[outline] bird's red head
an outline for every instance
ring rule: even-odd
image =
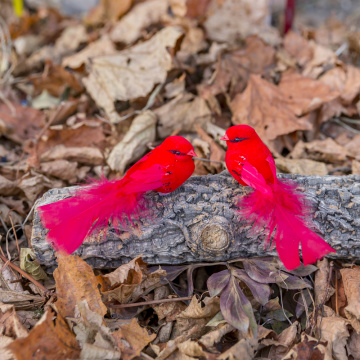
[[[231,127],[227,130],[225,134],[220,140],[226,141],[228,146],[229,147],[244,142],[244,146],[247,141],[252,139],[257,136],[255,130],[251,127],[247,125],[237,125]]]
[[[189,141],[184,138],[180,136],[171,136],[167,138],[166,138],[164,142],[160,145],[162,150],[167,151],[175,155],[176,160],[188,160],[193,158],[191,157],[195,157],[197,156],[195,152],[193,147]]]

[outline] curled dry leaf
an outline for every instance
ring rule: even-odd
[[[33,250],[29,248],[21,248],[20,257],[20,268],[25,271],[29,274],[36,280],[45,280],[49,279],[45,272],[41,267],[40,263],[39,262],[36,258],[35,254]]]
[[[169,0],[147,0],[149,1],[139,3],[126,15],[116,24],[110,33],[111,41],[128,44],[132,43],[140,37],[142,33],[142,30],[153,24],[159,23],[164,15],[165,16],[168,10],[169,4]]]
[[[246,124],[254,127],[261,138],[266,141],[272,140],[281,135],[288,134],[297,130],[308,130],[312,127],[306,120],[297,117],[293,108],[293,101],[290,99],[289,94],[285,94],[279,87],[274,85],[263,79],[258,75],[250,75],[247,87],[243,93],[236,95],[230,105],[233,113],[232,120],[234,124]]]
[[[315,140],[308,143],[305,143],[300,140],[295,146],[293,150],[289,156],[295,159],[308,158],[315,161],[321,161],[329,163],[341,163],[345,161],[347,156],[347,151],[341,146],[336,143],[332,138],[329,137],[324,140]]]
[[[325,257],[322,261],[319,260],[316,265],[319,270],[315,274],[315,282],[314,286],[315,294],[315,306],[319,306],[322,303],[326,303],[329,299],[335,292],[335,289],[328,283],[330,267],[329,262]]]
[[[359,287],[360,277],[360,267],[356,267],[351,269],[341,269],[340,271],[341,273],[348,305],[344,309],[346,317],[350,320],[351,324],[357,332],[360,332],[360,291]]]
[[[190,340],[185,341],[185,342],[178,344],[178,348],[180,352],[181,353],[187,356],[194,358],[202,357],[206,356],[206,355],[202,347],[198,342]]]
[[[79,359],[80,349],[73,333],[72,333],[63,317],[59,314],[57,314],[56,322],[54,322],[55,314],[49,309],[42,317],[34,328],[30,332],[27,337],[18,339],[12,342],[8,347],[14,354],[17,360],[24,360],[33,359],[35,353],[37,358],[43,358],[48,360],[67,359]]]
[[[309,42],[305,39],[299,34],[293,31],[289,31],[284,38],[283,44],[284,48],[291,56],[295,58],[300,66],[304,66],[308,62],[309,62],[312,57],[312,50],[310,47]]]
[[[122,304],[133,302],[137,300],[142,296],[147,294],[156,288],[161,286],[161,278],[167,274],[164,270],[160,269],[150,273],[147,268],[146,263],[138,256],[127,264],[124,264],[114,271],[108,274],[98,276],[98,279],[101,284],[101,290],[104,297],[107,301],[115,300]]]
[[[53,176],[63,180],[67,180],[76,179],[77,162],[72,162],[62,159],[58,159],[60,160],[56,160],[48,162],[44,162],[40,164],[40,167],[41,171],[47,175]]]
[[[321,176],[328,175],[328,171],[325,163],[311,160],[302,158],[298,159],[278,158],[275,161],[276,167],[282,172],[286,173],[290,173],[304,175],[319,175]]]
[[[348,330],[348,326],[349,322],[345,319],[341,317],[335,316],[330,317],[325,317],[320,320],[320,318],[317,319],[320,332],[321,330],[321,341],[326,341],[329,352],[332,352],[333,356],[336,360],[347,360],[348,358],[346,347],[348,339],[350,335]]]
[[[149,335],[147,330],[139,325],[136,319],[133,319],[131,323],[123,325],[116,331],[111,335],[114,337],[118,347],[121,351],[123,355],[123,360],[129,360],[140,355],[140,352],[150,343],[156,338],[156,334]],[[122,341],[125,340],[126,342]]]
[[[301,337],[301,342],[295,345],[282,359],[283,360],[297,359],[298,360],[333,360],[332,355],[330,351],[326,348],[326,342],[320,341],[307,335],[304,332]]]
[[[120,359],[120,353],[118,349],[116,349],[116,342],[111,333],[110,329],[104,324],[102,315],[97,312],[91,311],[86,299],[85,299],[78,302],[75,308],[75,312],[76,324],[73,328],[73,330],[76,335],[76,340],[78,341],[81,348],[80,359],[87,359],[91,358],[100,359]]]
[[[118,122],[120,119],[115,109],[114,102],[118,100],[123,101],[147,96],[156,84],[164,82],[168,72],[172,67],[172,58],[168,50],[170,48],[174,48],[178,40],[182,36],[182,31],[176,27],[166,27],[160,31],[149,40],[117,53],[116,55],[104,56],[94,58],[89,68],[90,75],[82,80],[88,92],[99,107],[103,108],[112,122]]]
[[[255,355],[255,353],[258,347],[258,341],[255,339],[251,338],[247,338],[241,340],[229,349],[216,358],[219,360],[253,360]]]
[[[39,174],[35,174],[35,176],[30,176],[30,177],[26,175],[21,179],[18,185],[19,188],[24,192],[27,199],[31,201],[32,202],[34,202],[44,189],[48,189],[56,187],[56,184],[52,182],[46,177],[43,175]]]
[[[0,345],[0,349],[2,360],[10,360],[14,359],[12,352],[6,347],[14,341],[19,338],[23,338],[27,336],[28,332],[26,328],[22,324],[15,310],[14,305],[10,304],[4,304],[0,302],[0,320],[1,326]]]
[[[4,196],[8,196],[15,195],[19,192],[16,182],[11,181],[0,175],[0,195]]]
[[[108,164],[112,170],[118,171],[122,174],[128,165],[141,157],[148,149],[147,144],[155,141],[156,135],[156,125],[157,119],[155,115],[152,111],[148,110],[137,116],[133,121],[128,131],[125,136],[112,150],[107,161]]]
[[[75,306],[80,301],[86,299],[90,310],[102,316],[106,314],[107,310],[101,299],[101,296],[98,287],[98,282],[91,267],[83,260],[77,256],[66,256],[58,254],[58,267],[53,273],[56,284],[57,298],[56,306],[60,314],[65,317],[65,316],[74,317]]]
[[[355,331],[351,333],[348,343],[348,350],[349,356],[351,355],[355,359],[360,359],[360,333],[358,333]]]
[[[200,126],[211,120],[211,112],[205,100],[189,93],[182,93],[164,105],[154,110],[154,112],[159,119],[158,128],[159,137],[164,138],[171,135],[176,130],[180,130],[184,132],[194,131],[196,124]]]

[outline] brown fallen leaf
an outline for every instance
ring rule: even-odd
[[[280,41],[279,33],[273,28],[266,26],[266,19],[269,14],[269,1],[265,0],[257,1],[256,3],[249,0],[226,0],[220,1],[216,0],[212,0],[207,9],[209,15],[205,21],[204,26],[207,32],[207,36],[212,40],[234,44],[238,43],[242,39],[249,35],[257,34],[263,38],[267,42],[277,45]]]
[[[197,336],[203,336],[207,331],[205,326],[220,310],[220,301],[218,297],[211,298],[207,297],[203,301],[206,306],[202,307],[201,302],[198,301],[194,295],[191,301],[189,306],[175,318],[177,319],[174,336],[178,336],[186,332],[193,327],[198,326],[201,330],[197,332]]]
[[[235,328],[229,324],[226,323],[221,325],[215,330],[208,333],[202,336],[199,340],[200,343],[207,349],[211,348],[212,347],[216,344],[220,342],[223,337],[224,336],[228,333],[229,333],[235,330]]]
[[[293,31],[290,31],[285,35],[283,44],[284,48],[290,55],[296,59],[298,64],[303,67],[307,63],[311,60],[313,52],[307,40],[299,34]]]
[[[57,177],[63,180],[67,180],[76,179],[76,173],[77,165],[79,165],[75,162],[71,162],[63,159],[53,161],[41,163],[40,167],[41,171],[47,175],[51,175],[52,176]]]
[[[17,195],[19,192],[16,182],[11,181],[0,175],[0,195],[4,196]]]
[[[123,174],[126,167],[131,163],[137,160],[147,152],[148,150],[147,144],[152,143],[156,137],[156,127],[157,119],[153,111],[147,110],[136,117],[133,121],[128,131],[124,137],[112,150],[107,160],[107,162],[111,169],[119,172]]]
[[[188,340],[184,342],[177,345],[180,352],[186,356],[192,357],[195,358],[202,357],[206,356],[206,355],[202,347],[198,342],[192,340]]]
[[[246,86],[248,78],[250,73],[261,74],[273,66],[275,62],[275,51],[273,47],[265,44],[259,37],[255,36],[246,37],[245,48],[224,54],[217,62],[214,74],[211,78],[211,84],[201,85],[199,87],[199,95],[207,100],[211,94],[213,96],[222,93],[229,94],[231,100],[237,93],[242,92]]]
[[[41,193],[46,189],[54,188],[56,187],[60,187],[62,184],[57,185],[53,182],[43,175],[34,173],[32,177],[32,174],[28,174],[21,178],[17,187],[22,190],[27,198],[30,202],[34,202]]]
[[[321,176],[328,175],[328,171],[325,163],[302,158],[298,159],[276,158],[275,161],[276,166],[281,172],[288,173],[306,175],[319,175]]]
[[[115,21],[126,13],[132,6],[133,0],[124,0],[120,1],[114,0],[101,0],[96,7],[92,8],[89,12],[83,19],[84,22],[89,25],[98,25],[105,22],[110,21]]]
[[[192,94],[186,92],[181,94],[162,106],[154,110],[154,112],[157,116],[159,120],[158,125],[158,132],[160,137],[164,138],[171,135],[176,130],[180,130],[184,132],[194,131],[196,124],[200,126],[211,120],[211,112],[205,100]]]
[[[319,108],[324,104],[333,100],[339,97],[340,93],[336,90],[332,90],[329,86],[319,81],[308,78],[295,73],[286,74],[282,77],[278,87],[288,99],[287,104],[297,116],[301,116]]]
[[[298,360],[333,360],[332,355],[330,351],[326,348],[326,342],[320,341],[307,335],[307,334],[303,333],[301,337],[301,342],[295,345],[282,359],[283,360],[297,359]]]
[[[0,329],[0,349],[2,360],[10,360],[14,359],[13,355],[11,351],[7,349],[7,346],[11,344],[15,340],[19,338],[23,338],[27,336],[28,332],[26,328],[22,324],[15,310],[14,305],[10,304],[5,304],[0,301],[0,321],[1,325]]]
[[[98,282],[91,267],[83,260],[77,256],[67,256],[58,254],[58,267],[54,272],[54,278],[56,283],[57,301],[55,304],[60,314],[65,317],[74,317],[75,306],[80,301],[86,299],[90,310],[102,316],[106,314],[107,310],[101,299],[100,293],[98,289]]]
[[[24,107],[18,104],[12,103],[8,104],[0,103],[0,134],[20,144],[23,144],[24,140],[30,139],[35,137],[45,125],[45,117],[43,112],[29,107]],[[4,124],[5,128],[2,132],[1,125],[1,121]]]
[[[123,355],[123,360],[130,360],[135,357],[140,355],[140,352],[150,343],[156,338],[156,334],[149,335],[147,330],[141,327],[138,323],[136,319],[133,319],[131,323],[123,325],[116,331],[112,333],[113,338],[114,337],[118,347],[121,351]],[[126,342],[122,341],[125,340]]]
[[[316,161],[320,161],[330,163],[341,163],[345,161],[347,156],[347,151],[341,146],[335,142],[332,138],[329,137],[324,140],[315,140],[308,143],[305,143],[300,140],[295,146],[293,150],[289,156],[295,159],[307,158]]]
[[[79,359],[80,349],[74,335],[71,331],[63,318],[60,314],[57,314],[55,322],[54,320],[55,314],[52,310],[48,310],[42,317],[34,328],[30,332],[27,337],[18,339],[13,342],[7,347],[12,351],[17,360],[42,359],[41,358],[49,360],[66,359]]]
[[[101,285],[101,292],[106,301],[116,300],[121,304],[130,303],[138,300],[142,295],[146,295],[156,288],[161,286],[161,277],[166,275],[165,271],[160,269],[150,273],[147,268],[146,263],[139,257],[137,257],[128,263],[121,266],[109,274],[97,276],[98,280]]]
[[[250,360],[254,359],[254,356],[258,347],[258,342],[256,339],[248,338],[247,339],[243,339],[241,340],[229,349],[216,358],[222,360]]]
[[[94,58],[89,68],[89,76],[82,79],[86,89],[98,106],[104,109],[111,122],[118,122],[120,118],[115,109],[114,101],[124,101],[147,96],[156,84],[164,82],[168,71],[173,67],[172,62],[172,58],[169,52],[169,48],[174,48],[178,40],[182,35],[182,31],[177,27],[173,27],[169,26],[156,33],[150,40],[143,42],[117,53],[116,55],[103,56]]]
[[[358,333],[355,331],[353,331],[350,336],[349,340],[348,341],[347,347],[349,355],[349,356],[353,356],[354,359],[360,359],[360,333]]]
[[[286,94],[278,87],[264,80],[258,75],[250,75],[247,87],[243,93],[236,95],[230,105],[233,113],[232,120],[234,124],[246,124],[254,127],[261,138],[265,141],[274,140],[278,136],[291,133],[298,130],[309,130],[312,126],[305,120],[297,117],[294,112],[293,103],[288,94]]]
[[[177,315],[182,312],[186,309],[186,305],[184,303],[177,301],[173,301],[175,302],[162,303],[158,305],[152,306],[156,313],[159,319],[159,320],[166,319],[166,322],[170,322],[175,320]]]
[[[353,268],[349,268],[341,269],[340,272],[342,276],[346,298],[348,303],[344,310],[346,317],[350,320],[351,324],[357,332],[360,332],[360,291],[358,286],[360,277],[360,267],[355,267]]]
[[[349,155],[357,159],[358,160],[360,160],[360,134],[357,135],[356,135],[351,139],[350,139],[346,137],[341,145],[348,151]]]
[[[328,259],[324,258],[325,259],[317,261],[316,266],[318,267],[318,271],[315,274],[315,283],[314,287],[315,293],[315,305],[318,306],[323,303],[325,304],[329,299],[335,292],[335,289],[328,283],[329,275],[330,268]]]
[[[40,76],[30,76],[29,79],[33,84],[35,89],[35,96],[40,94],[45,90],[49,92],[49,94],[56,97],[60,97],[64,92],[68,88],[70,88],[72,94],[76,95],[82,92],[83,88],[79,81],[75,76],[75,75],[68,71],[63,67],[59,65],[55,65],[50,59],[45,62],[45,66],[44,73]]]
[[[100,56],[115,54],[116,50],[115,46],[110,39],[108,35],[104,35],[99,39],[91,43],[86,47],[82,50],[70,56],[64,58],[62,62],[62,67],[70,67],[73,69],[78,69],[83,65],[89,63],[93,57]]]
[[[318,320],[319,332],[321,329],[321,340],[327,342],[327,347],[332,354],[335,359],[340,360],[347,360],[348,358],[346,347],[348,339],[350,335],[348,329],[349,322],[345,319],[336,315],[331,317],[325,317],[320,320],[320,317]]]
[[[59,160],[67,160],[71,162],[77,162],[82,164],[95,165],[101,165],[103,162],[103,156],[101,152],[98,148],[90,147],[67,147],[63,145],[58,145],[51,148],[42,154],[40,158],[40,162],[47,162]]]
[[[117,22],[110,33],[110,37],[112,41],[128,44],[132,43],[138,39],[141,35],[143,30],[153,24],[159,23],[161,21],[162,17],[166,15],[169,5],[169,0],[147,0],[149,1],[137,3],[130,12]]]

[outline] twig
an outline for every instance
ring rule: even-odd
[[[14,264],[10,262],[9,261],[9,266],[11,267],[18,272],[24,277],[30,281],[35,285],[47,295],[49,294],[49,290],[47,289],[40,283],[27,273]],[[0,259],[5,262],[6,262],[9,260],[4,257],[5,256],[0,255]],[[53,295],[55,294],[50,294]]]
[[[147,305],[160,304],[164,303],[180,301],[184,301],[191,300],[192,298],[192,296],[187,296],[189,297],[184,297],[168,299],[164,299],[148,301],[136,303],[128,304],[121,304],[117,305],[111,304],[107,305],[108,307],[113,308],[125,308],[142,306]]]
[[[9,213],[9,218],[11,223],[13,232],[15,237],[18,253],[19,258],[20,256],[20,250],[17,236],[15,228],[13,222],[11,215]]]
[[[337,315],[339,315],[338,302],[338,275],[336,271],[335,272],[335,310]]]

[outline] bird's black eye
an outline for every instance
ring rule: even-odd
[[[243,141],[250,138],[243,137],[245,138],[242,138],[236,137],[235,139],[229,141],[232,143],[235,143]]]
[[[176,155],[186,155],[184,154],[179,151],[174,150],[170,150],[170,152]]]

